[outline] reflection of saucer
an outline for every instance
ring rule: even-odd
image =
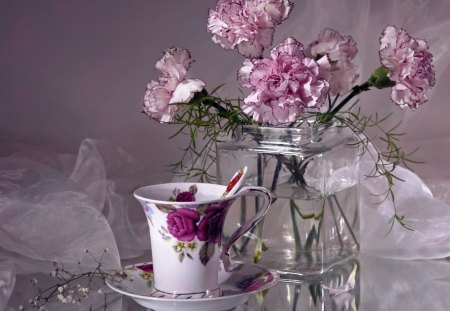
[[[242,264],[240,269],[229,276],[224,282],[220,284],[221,296],[213,298],[202,298],[191,295],[179,295],[175,297],[171,295],[157,291],[153,286],[153,264],[150,262],[129,266],[123,267],[122,279],[116,277],[107,279],[107,285],[114,290],[124,295],[129,296],[141,305],[147,308],[158,310],[210,311],[227,310],[244,303],[248,300],[250,294],[258,292],[269,288],[275,285],[279,278],[276,272],[257,265],[249,264]]]

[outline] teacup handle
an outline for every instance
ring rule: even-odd
[[[241,196],[246,195],[263,197],[263,202],[262,206],[256,214],[252,218],[247,221],[231,235],[229,239],[222,249],[220,257],[224,265],[225,271],[230,272],[237,270],[239,267],[239,265],[232,265],[230,257],[230,250],[233,244],[246,233],[252,229],[261,219],[266,213],[269,207],[272,200],[270,193],[266,188],[262,187],[244,187],[238,192],[233,196]]]

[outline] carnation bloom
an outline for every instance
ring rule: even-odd
[[[293,5],[287,0],[219,0],[216,6],[216,10],[210,10],[207,27],[208,31],[213,34],[212,40],[226,49],[237,49],[239,53],[247,57],[261,57],[263,50],[271,45],[275,26],[279,24],[288,17]]]
[[[155,68],[162,74],[157,81],[152,81],[147,85],[147,89],[144,96],[144,102],[142,107],[142,111],[152,118],[162,122],[171,122],[178,108],[177,105],[170,105],[176,103],[189,102],[193,97],[195,92],[201,91],[206,84],[198,79],[186,79],[186,74],[192,60],[188,50],[179,48],[171,48],[166,50],[164,56],[156,63]]]
[[[332,94],[345,93],[351,90],[355,83],[358,76],[356,72],[356,66],[352,63],[352,59],[355,57],[357,52],[356,43],[351,36],[343,36],[336,31],[331,29],[324,29],[319,35],[316,41],[311,43],[306,51],[306,55],[312,58],[316,59],[322,56],[327,56],[331,65],[326,68],[321,68],[324,75],[330,75],[330,91]]]
[[[412,38],[405,30],[392,26],[387,26],[380,39],[380,58],[381,62],[388,70],[388,78],[396,84],[392,87],[391,100],[402,108],[408,107],[412,108],[416,108],[420,105],[427,102],[428,99],[426,94],[427,90],[435,85],[435,71],[432,62],[432,55],[428,50],[427,44],[424,40]]]
[[[239,81],[243,87],[253,88],[253,92],[244,99],[242,110],[257,122],[274,125],[283,124],[295,121],[300,113],[304,112],[306,108],[318,108],[323,102],[327,93],[329,85],[327,80],[319,76],[319,64],[325,66],[328,62],[327,58],[323,57],[317,61],[306,57],[303,52],[303,46],[293,38],[287,38],[270,52],[271,58],[255,59],[246,59],[238,75]]]

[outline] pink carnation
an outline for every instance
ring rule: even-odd
[[[196,79],[186,79],[186,74],[192,60],[188,50],[179,48],[171,48],[166,50],[164,56],[156,63],[155,68],[162,74],[157,81],[152,81],[147,85],[147,89],[144,96],[144,101],[142,111],[150,117],[161,122],[171,122],[178,108],[178,105],[170,105],[175,103],[188,102],[191,100],[195,93],[201,91],[205,85],[203,81]]]
[[[328,81],[319,76],[319,65],[328,63],[326,56],[317,61],[304,56],[302,45],[293,38],[287,38],[270,52],[271,58],[255,59],[246,59],[238,75],[239,82],[245,87],[252,88],[253,92],[245,99],[242,107],[243,111],[257,122],[274,125],[283,124],[295,121],[300,113],[304,112],[306,108],[318,108],[323,102],[327,93],[329,85]]]
[[[391,100],[402,108],[408,107],[415,108],[428,101],[426,92],[435,85],[435,71],[432,62],[432,55],[428,50],[427,44],[424,40],[412,38],[405,30],[392,26],[387,26],[380,39],[380,58],[381,62],[388,70],[388,78],[396,84],[392,87]]]
[[[321,68],[324,75],[329,75],[330,83],[330,90],[332,94],[345,93],[351,90],[359,76],[356,72],[356,66],[352,63],[352,59],[356,56],[357,52],[356,43],[351,36],[343,36],[336,31],[331,29],[325,29],[319,34],[318,39],[309,45],[306,54],[310,57],[316,59],[323,56],[327,56],[331,65],[325,68]]]
[[[213,34],[212,40],[226,49],[237,49],[239,53],[247,57],[258,57],[262,56],[263,50],[271,45],[275,26],[279,24],[287,18],[292,8],[292,4],[287,0],[219,0],[215,10],[210,10],[207,27],[208,31]]]

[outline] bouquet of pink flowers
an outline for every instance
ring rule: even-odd
[[[155,67],[160,74],[158,80],[149,82],[145,94],[142,111],[151,118],[163,123],[180,124],[181,128],[176,134],[186,132],[191,136],[190,144],[185,150],[192,158],[193,164],[186,169],[184,158],[173,166],[175,170],[185,169],[187,177],[209,178],[207,170],[214,161],[215,146],[225,137],[236,134],[243,125],[254,124],[278,127],[297,127],[307,118],[313,117],[317,123],[327,123],[336,120],[353,131],[363,146],[371,145],[371,140],[364,132],[369,127],[375,127],[382,132],[382,139],[386,144],[386,151],[372,157],[375,163],[374,174],[385,176],[389,185],[388,193],[394,198],[391,188],[395,177],[393,173],[396,166],[411,161],[406,153],[397,145],[398,135],[394,130],[384,130],[380,124],[386,119],[375,116],[362,116],[352,100],[359,94],[373,89],[391,88],[391,100],[402,109],[414,109],[427,102],[427,91],[435,85],[435,72],[432,62],[432,56],[424,40],[411,37],[406,31],[395,26],[387,26],[382,33],[380,39],[379,55],[381,64],[364,83],[356,84],[359,77],[354,60],[357,53],[356,43],[350,35],[343,35],[332,29],[324,29],[316,39],[305,47],[293,37],[288,37],[271,49],[268,57],[264,57],[263,51],[272,45],[274,29],[288,17],[294,5],[288,0],[219,0],[214,10],[210,9],[207,25],[213,41],[226,49],[235,50],[246,58],[237,72],[237,78],[241,86],[251,90],[245,98],[227,99],[216,95],[221,86],[209,92],[205,89],[205,82],[198,79],[187,78],[187,72],[192,60],[188,50],[181,48],[168,48]],[[201,133],[206,143],[200,147],[195,142]],[[394,218],[404,225],[403,218],[395,214]]]

